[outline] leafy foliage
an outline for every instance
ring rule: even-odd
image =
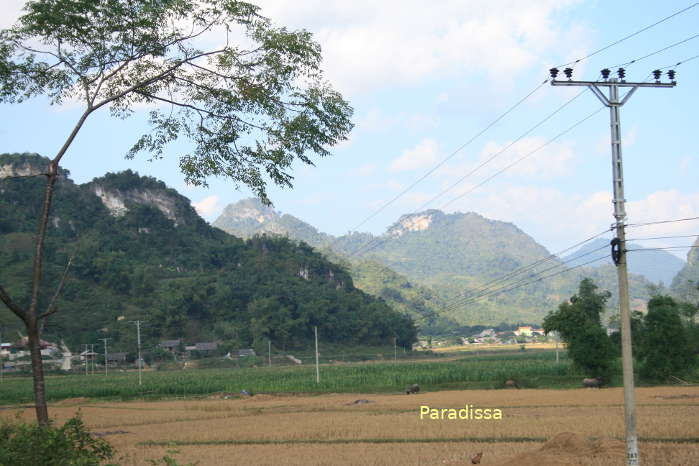
[[[96,466],[113,457],[115,453],[114,449],[106,440],[93,437],[79,415],[66,421],[64,425],[56,428],[6,421],[0,425],[0,464],[18,466]]]
[[[671,376],[683,376],[692,370],[697,364],[697,357],[688,338],[689,333],[683,324],[680,315],[680,307],[672,298],[665,296],[658,296],[651,299],[644,321],[641,343],[638,358],[641,363],[640,375],[646,379],[665,381]],[[689,326],[695,326],[692,322]]]
[[[208,176],[224,176],[248,186],[265,202],[267,178],[282,186],[291,187],[290,167],[295,160],[311,165],[310,154],[329,156],[328,148],[345,139],[351,129],[352,107],[324,81],[320,68],[321,50],[306,30],[292,31],[274,26],[252,3],[227,0],[206,0],[194,2],[175,0],[112,1],[100,2],[65,0],[40,1],[34,0],[25,3],[25,13],[11,29],[0,31],[0,102],[17,103],[38,95],[47,95],[53,105],[76,100],[84,105],[84,118],[103,106],[108,106],[113,116],[124,118],[132,114],[135,104],[150,108],[151,132],[140,137],[128,152],[129,158],[144,150],[156,158],[163,157],[169,144],[184,136],[193,142],[192,152],[179,154],[179,165],[187,181],[196,185],[205,184]],[[207,35],[219,37],[221,46],[201,51],[201,38]],[[228,40],[232,35],[244,38],[234,45]]]
[[[569,302],[560,303],[557,311],[549,313],[544,320],[543,327],[546,332],[557,331],[560,335],[562,340],[567,344],[569,357],[573,360],[574,364],[591,376],[608,378],[611,374],[614,355],[614,349],[610,340],[601,324],[601,316],[606,302],[610,296],[609,292],[596,293],[597,287],[590,279],[584,279],[580,284],[578,293],[570,298]]]

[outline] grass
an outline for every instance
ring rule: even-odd
[[[581,375],[572,369],[564,354],[559,364],[555,364],[555,355],[550,352],[515,352],[463,356],[454,360],[379,362],[325,365],[321,367],[321,380],[318,385],[315,380],[315,368],[309,365],[276,367],[197,369],[165,371],[147,371],[143,373],[143,385],[138,385],[136,372],[84,375],[48,376],[46,380],[48,402],[70,398],[117,399],[151,399],[201,396],[221,392],[236,394],[245,389],[254,393],[319,393],[402,392],[407,386],[417,382],[424,389],[501,388],[505,380],[514,377],[522,387],[532,388],[541,387],[570,388],[579,386]],[[0,391],[0,404],[13,404],[30,403],[33,399],[30,377],[6,378]]]

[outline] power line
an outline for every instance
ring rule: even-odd
[[[638,241],[658,240],[663,239],[677,239],[682,238],[699,237],[699,235],[679,235],[677,236],[666,236],[658,237],[636,238],[627,238],[625,242]]]
[[[355,231],[387,207],[400,198],[452,158],[458,153],[469,145],[523,103],[548,82],[548,79],[537,86],[524,97],[518,101],[468,140],[468,141],[461,145],[448,156],[442,160],[392,199],[385,203],[362,221],[351,230]]]
[[[608,67],[611,68],[615,68],[622,67],[637,63],[637,62],[650,57],[667,50],[679,45],[683,44],[698,37],[699,37],[699,33],[694,35],[680,41],[674,43],[655,51],[643,56],[621,64]]]
[[[508,284],[492,290],[482,290],[470,296],[458,300],[450,305],[446,309],[447,311],[452,310],[467,303],[473,302],[480,298],[519,288],[517,285],[522,284],[522,286],[539,281],[544,278],[544,274],[561,267],[570,262],[576,261],[583,257],[588,256],[608,247],[610,245],[605,245],[591,251],[559,263],[546,269],[542,270],[531,276],[523,278],[513,283]],[[568,270],[573,268],[568,268]]]
[[[517,143],[521,141],[532,132],[554,116],[584,93],[583,91],[567,101],[526,131],[511,143],[503,149],[491,155],[488,159],[444,190],[416,209],[412,213],[417,213],[452,189]],[[602,109],[598,109],[587,117],[579,121],[538,148],[524,156],[514,163],[487,179],[476,187],[480,186],[520,161],[545,147],[594,115]],[[387,239],[383,239],[373,240],[366,244],[361,246],[349,255],[354,256],[367,253],[384,243]],[[445,204],[447,205],[459,198],[464,196],[465,194]]]
[[[506,116],[528,99],[548,81],[548,77],[545,81],[538,85],[531,91],[486,126],[465,143],[460,146],[448,156],[415,181],[393,198],[384,204],[355,226],[352,230],[355,231],[377,215],[387,207],[403,196],[454,156],[491,128]],[[697,6],[699,3],[694,3],[637,31],[607,45],[585,56],[568,63],[559,66],[559,68],[573,64],[576,64],[589,58],[622,42],[656,26]],[[337,243],[337,239],[331,246]]]
[[[650,248],[628,249],[626,250],[627,252],[640,251],[666,250],[683,249],[687,249],[698,248],[699,246],[699,245],[690,245],[686,246],[670,246],[666,247]]]
[[[676,12],[637,31],[624,37],[601,48],[581,58],[558,66],[557,68],[560,68],[571,65],[576,65],[580,62],[589,58],[633,37],[646,31],[664,22],[689,10],[699,5],[699,1],[698,3],[694,3],[683,9]]]
[[[658,221],[630,224],[626,224],[625,227],[630,228],[661,224],[681,222],[686,221],[690,221],[699,220],[699,216],[695,217],[690,217],[677,219]]]
[[[561,255],[570,250],[581,246],[586,243],[591,241],[611,231],[611,228],[608,228],[593,236],[566,248],[536,261],[526,266],[521,267],[498,278],[484,284],[481,289],[471,294],[474,295],[486,290],[490,288],[499,282],[503,282],[508,279],[532,269],[539,265],[543,264],[552,260],[559,259]]]
[[[585,266],[590,264],[610,257],[610,254],[599,257],[578,265],[550,274],[546,276],[542,276],[527,282],[509,288],[496,290],[486,295],[480,296],[471,300],[465,302],[460,305],[463,306],[470,304],[482,298],[494,295],[499,294],[517,289],[527,285],[560,275]]]
[[[529,152],[512,163],[503,168],[466,192],[449,201],[441,207],[443,209],[450,204],[464,197],[494,178],[535,153],[541,150],[583,123],[603,110],[603,108],[599,108],[574,124],[547,141],[534,150]]]

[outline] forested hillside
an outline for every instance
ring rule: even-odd
[[[336,238],[325,234],[289,214],[282,215],[254,200],[245,200],[228,206],[214,224],[235,235],[246,236],[263,233],[275,234],[306,242],[325,251],[332,250],[328,257],[342,257],[355,276],[361,278],[357,285],[369,293],[389,299],[413,313],[424,330],[429,328],[428,322],[440,322],[433,325],[432,330],[468,325],[495,325],[502,322],[540,322],[546,314],[575,292],[581,279],[589,276],[602,288],[611,291],[610,307],[616,306],[617,281],[614,266],[600,262],[601,266],[576,268],[553,256],[532,238],[513,224],[489,219],[473,212],[447,214],[435,209],[403,216],[381,235],[355,232]],[[631,301],[636,309],[643,309],[648,297],[647,282],[642,276],[630,275]],[[495,283],[488,290],[504,288],[506,292],[490,295],[478,300],[466,300],[501,277],[546,258],[551,259],[509,280]],[[403,282],[409,283],[435,299],[413,300]],[[426,320],[417,314],[423,303],[437,319]],[[601,250],[585,260],[604,256],[609,251]],[[392,272],[378,271],[377,264]],[[542,273],[547,279],[538,281],[538,273]],[[396,280],[387,278],[392,274]]]
[[[694,247],[688,252],[686,265],[677,275],[673,281],[671,289],[674,295],[680,300],[693,303],[699,303],[699,238],[693,244]]]
[[[75,185],[66,174],[57,184],[54,207],[50,220],[42,303],[47,303],[70,256],[74,257],[58,312],[47,320],[44,330],[45,339],[63,338],[72,346],[108,337],[114,350],[132,344],[135,334],[129,321],[144,320],[144,337],[154,342],[162,338],[183,338],[190,342],[218,340],[232,348],[255,345],[271,339],[278,348],[307,345],[317,324],[321,340],[338,343],[389,344],[396,335],[400,345],[409,346],[417,335],[412,319],[356,288],[346,269],[329,262],[306,244],[279,237],[258,237],[245,241],[213,228],[197,215],[188,200],[156,179],[127,172],[108,174],[84,185]],[[7,178],[0,181],[0,283],[24,306],[28,298],[34,233],[44,185],[38,178]],[[47,160],[31,154],[1,154],[0,170],[5,177],[44,169]],[[11,330],[22,329],[17,318],[5,309],[0,314],[5,339]]]

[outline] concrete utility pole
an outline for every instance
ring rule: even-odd
[[[108,360],[107,341],[111,338],[103,338],[99,340],[103,340],[104,349],[105,369],[105,376],[109,375],[108,374]]]
[[[652,71],[656,82],[625,82],[625,69],[621,68],[617,70],[618,78],[609,78],[610,69],[601,70],[603,81],[572,81],[572,68],[563,70],[567,80],[555,80],[559,70],[553,67],[550,72],[552,78],[551,84],[555,86],[587,86],[601,102],[610,109],[611,140],[614,198],[613,202],[616,232],[616,236],[611,243],[613,259],[617,267],[621,328],[625,418],[627,453],[627,465],[636,466],[640,464],[636,426],[635,404],[629,293],[628,284],[624,222],[626,217],[624,192],[620,121],[620,109],[640,87],[649,87],[670,88],[675,86],[675,71],[670,69],[667,73],[670,83],[661,83],[662,72],[658,70]],[[630,88],[623,98],[619,98],[619,88]],[[605,95],[600,88],[608,88],[609,96]]]
[[[142,384],[142,372],[141,374],[142,368],[141,347],[140,326],[142,321],[139,320],[130,322],[135,324],[137,328],[137,336],[138,354],[138,358],[137,363],[138,367],[139,385],[140,387]]]
[[[316,370],[316,381],[318,385],[320,381],[319,372],[319,362],[318,341],[318,335],[317,326],[314,327],[315,337],[315,348]]]

